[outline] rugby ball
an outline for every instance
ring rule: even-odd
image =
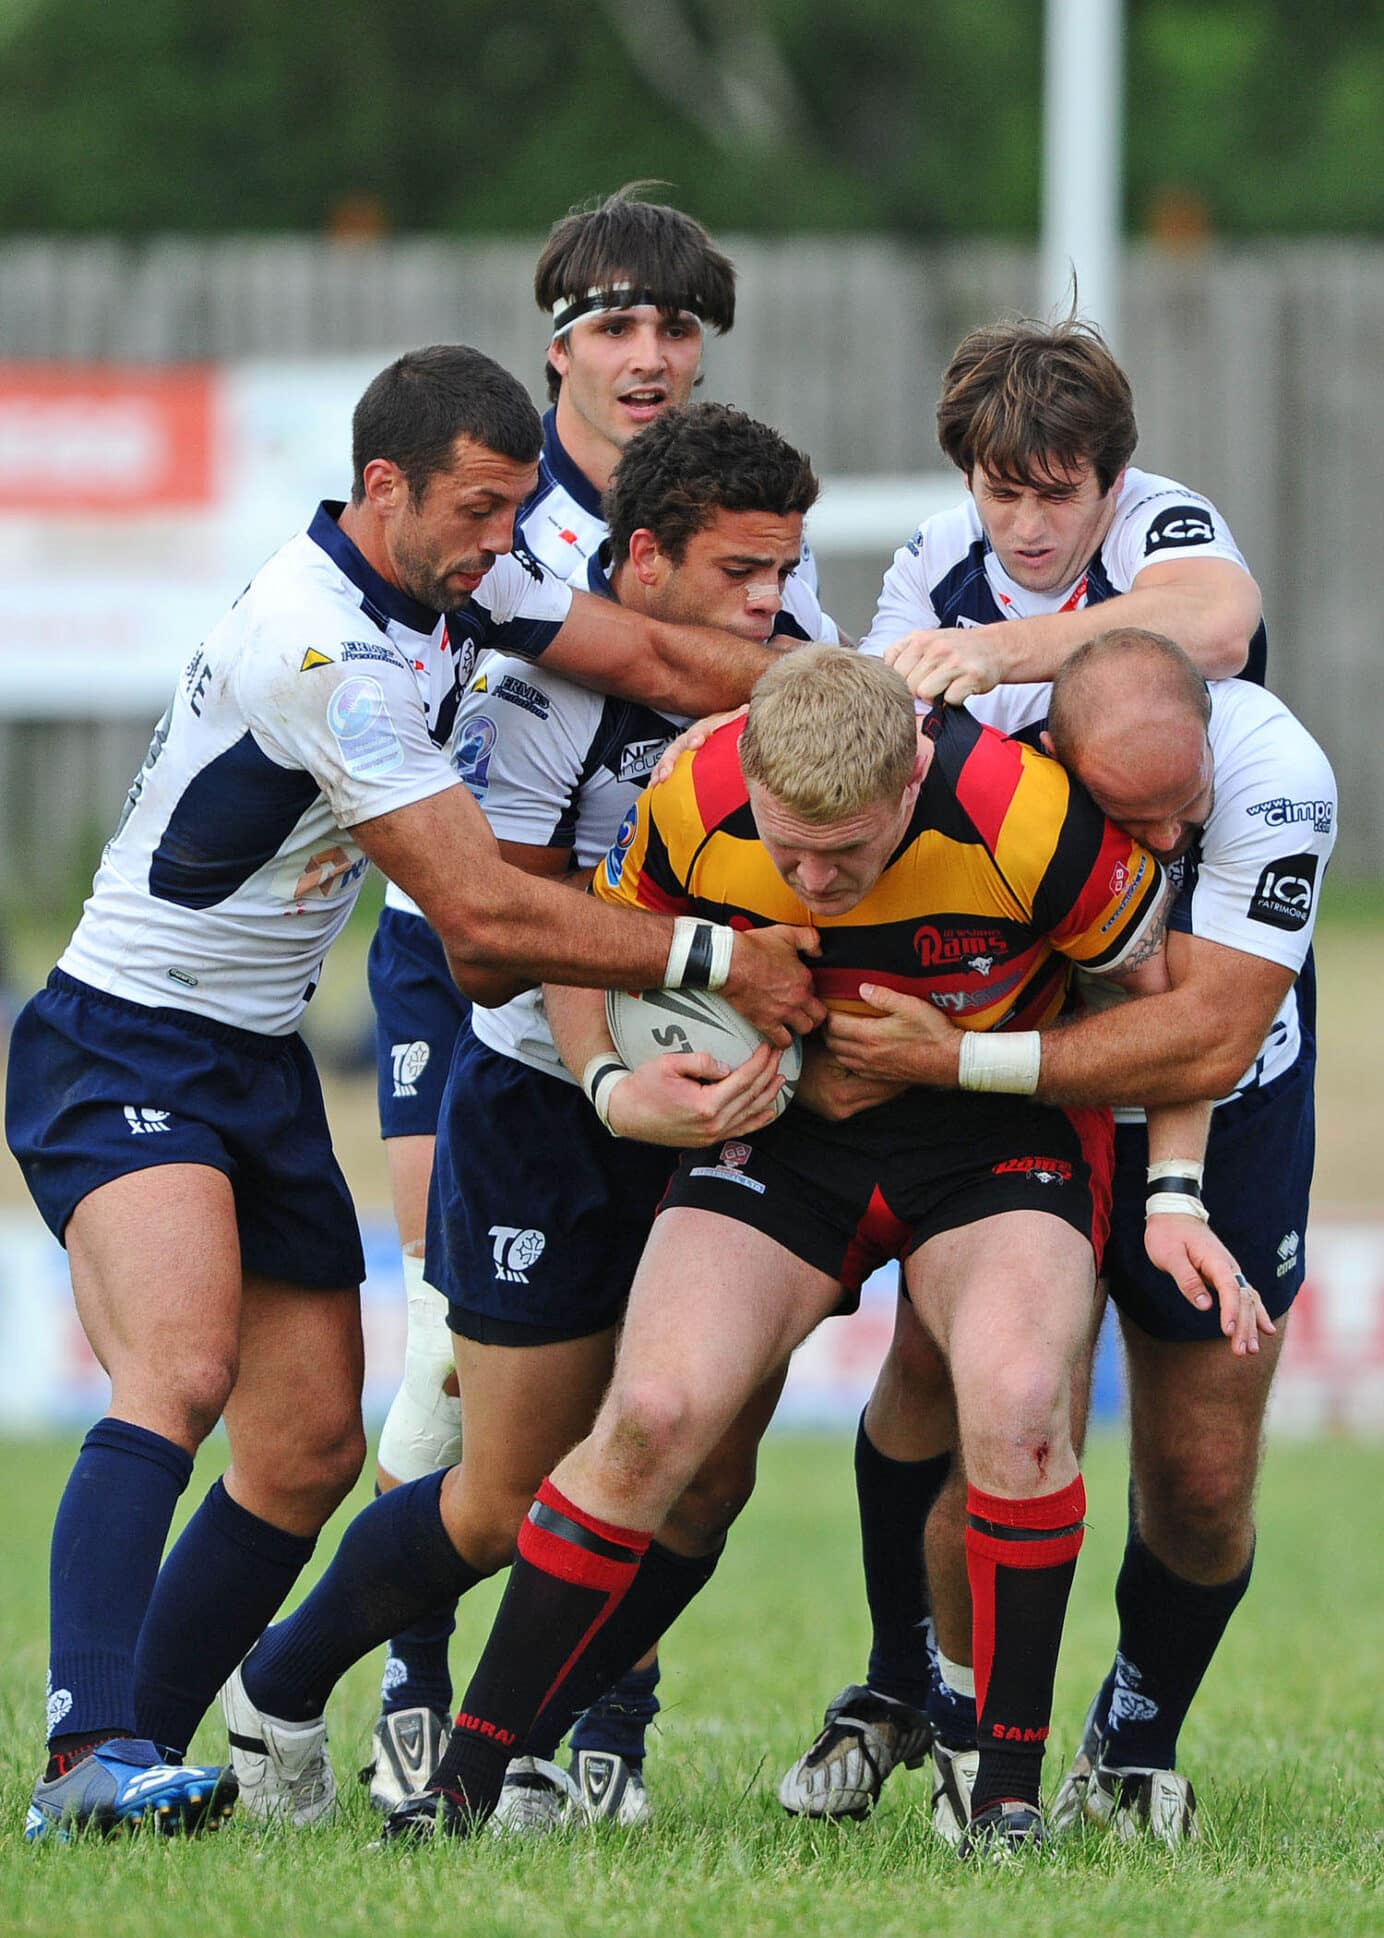
[[[716,993],[696,989],[658,990],[640,992],[609,990],[606,997],[606,1014],[611,1037],[619,1054],[632,1069],[664,1054],[706,1052],[735,1069],[766,1039],[728,1000]],[[776,1116],[791,1102],[803,1062],[802,1042],[795,1036],[788,1048],[781,1052],[779,1066],[786,1082],[776,1098]]]

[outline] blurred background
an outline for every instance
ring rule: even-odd
[[[941,370],[961,333],[998,314],[1060,305],[1075,267],[1082,307],[1108,330],[1135,384],[1142,464],[1207,492],[1227,517],[1266,595],[1271,682],[1325,744],[1341,781],[1341,831],[1319,932],[1322,984],[1321,1152],[1310,1266],[1279,1385],[1279,1429],[1384,1432],[1384,1228],[1378,1221],[1384,1053],[1375,989],[1384,925],[1384,764],[1377,755],[1384,691],[1378,617],[1384,458],[1384,9],[1336,0],[1048,0],[858,0],[847,10],[808,0],[527,0],[503,9],[462,0],[184,6],[179,0],[6,0],[0,18],[0,779],[8,839],[0,847],[0,984],[9,1016],[56,960],[178,669],[265,556],[348,484],[349,412],[368,378],[402,348],[461,339],[497,355],[542,395],[543,320],[532,302],[532,265],[550,223],[570,207],[639,177],[704,221],[738,264],[741,291],[734,334],[708,343],[705,389],[774,423],[812,454],[827,489],[810,525],[826,606],[853,635],[866,630],[883,569],[921,516],[960,495],[934,444],[933,409]],[[371,1398],[387,1401],[401,1355],[402,1315],[373,1097],[363,959],[379,896],[368,892],[315,1003],[309,1032],[327,1074],[334,1129],[367,1228]],[[0,1433],[67,1425],[101,1410],[105,1387],[71,1315],[64,1265],[0,1153]],[[892,1290],[878,1284],[860,1317],[804,1349],[787,1416],[817,1422],[850,1419],[884,1349]],[[1107,1353],[1100,1394],[1116,1406],[1119,1369]]]

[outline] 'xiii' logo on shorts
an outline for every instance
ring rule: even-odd
[[[493,1242],[493,1254],[496,1277],[505,1282],[528,1283],[527,1270],[538,1262],[546,1247],[546,1235],[537,1229],[497,1226],[488,1229]]]
[[[1290,1230],[1280,1241],[1277,1247],[1279,1262],[1276,1268],[1276,1276],[1280,1278],[1290,1273],[1296,1267],[1301,1243],[1299,1233],[1295,1230]]]
[[[168,1131],[170,1127],[167,1120],[170,1115],[168,1111],[141,1107],[125,1106],[122,1111],[132,1135],[142,1135]]]
[[[416,1084],[430,1061],[430,1046],[426,1041],[418,1041],[391,1045],[391,1053],[395,1099],[417,1096]]]

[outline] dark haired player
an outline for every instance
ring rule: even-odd
[[[195,1827],[219,1817],[235,1787],[176,1765],[209,1699],[285,1596],[361,1461],[360,1238],[297,1024],[371,861],[417,897],[461,977],[502,962],[524,976],[606,976],[635,988],[685,974],[719,948],[730,996],[774,1025],[817,1020],[797,936],[693,938],[666,920],[637,924],[508,867],[443,750],[476,647],[495,639],[583,674],[597,652],[648,699],[662,697],[668,677],[743,692],[770,654],[750,640],[663,626],[551,581],[508,554],[516,509],[533,487],[542,429],[517,381],[479,352],[446,345],[400,358],[369,385],[354,414],[352,502],[321,505],[310,526],[269,561],[200,648],[178,684],[61,964],[15,1023],[9,1067],[6,1134],[47,1223],[68,1247],[79,1318],[112,1383],[111,1413],[87,1436],[58,1512],[53,1541],[48,1768],[33,1791],[28,1836],[150,1816]],[[160,1569],[164,1538],[198,1446],[224,1411],[233,1459]]]
[[[477,1008],[459,1035],[441,1107],[428,1228],[427,1275],[451,1327],[465,1428],[460,1466],[401,1485],[357,1519],[318,1589],[252,1653],[227,1698],[235,1766],[256,1809],[305,1817],[331,1801],[323,1710],[336,1677],[380,1638],[380,1623],[415,1610],[433,1583],[447,1603],[508,1563],[525,1510],[544,1474],[588,1430],[613,1362],[615,1338],[633,1271],[672,1164],[665,1148],[613,1144],[558,1056],[538,993],[529,991],[495,1009]],[[611,536],[586,568],[589,588],[639,613],[717,624],[748,639],[807,638],[834,630],[795,576],[803,519],[818,491],[809,461],[769,428],[722,404],[665,413],[626,448],[606,497]],[[682,720],[584,689],[523,661],[489,658],[460,706],[456,735],[459,770],[487,816],[509,862],[580,886],[628,825],[649,772]],[[553,1827],[576,1806],[629,1824],[646,1816],[642,1729],[578,1756],[571,1779],[552,1762],[568,1717],[554,1710],[509,1771],[497,1821],[510,1830]],[[715,1566],[729,1521],[753,1484],[753,1453],[779,1387],[772,1381],[672,1514],[649,1571],[665,1583],[664,1627]],[[677,1085],[693,1142],[740,1125],[705,1114],[738,1107],[745,1084],[767,1076],[764,1057],[719,1099],[686,1077]],[[647,1669],[619,1685],[622,1711],[653,1695]],[[235,1737],[265,1745],[247,1757]]]

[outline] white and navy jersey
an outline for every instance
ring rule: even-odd
[[[688,723],[683,717],[664,715],[633,701],[599,695],[538,667],[499,657],[486,660],[462,702],[455,748],[456,767],[499,838],[525,845],[566,849],[579,869],[595,866],[614,845],[668,742]],[[572,1082],[553,1044],[539,992],[530,990],[500,1008],[472,1010],[472,1030],[489,1048]],[[835,631],[806,587],[791,582],[775,630],[793,637],[834,638]],[[588,562],[586,589],[612,598],[601,551]]]
[[[537,487],[517,513],[515,535],[516,555],[534,560],[548,579],[565,586],[569,580],[584,586],[587,564],[606,539],[607,531],[601,504],[601,494],[569,456],[557,435],[554,410],[549,409],[543,419],[544,437]],[[417,904],[392,882],[386,889],[386,905],[419,916]],[[494,641],[497,651],[516,651],[531,658],[522,646],[510,649],[502,639]],[[483,584],[472,603],[482,598],[487,588]],[[474,644],[490,644],[490,639],[478,638]]]
[[[458,779],[445,751],[477,642],[496,637],[541,653],[570,608],[570,594],[517,561],[501,560],[479,590],[458,645],[436,614],[384,580],[338,527],[339,506],[322,505],[310,526],[270,558],[195,655],[179,683],[99,868],[89,902],[59,966],[82,982],[146,1006],[171,1006],[270,1036],[292,1031],[314,987],[327,949],[346,920],[369,863],[348,832],[355,826],[453,787]]]
[[[1170,479],[1129,467],[1117,498],[1114,518],[1101,546],[1074,583],[1049,593],[1030,591],[1010,578],[987,539],[972,497],[926,520],[893,557],[862,650],[878,654],[908,631],[973,627],[1082,609],[1126,593],[1143,568],[1170,559],[1223,559],[1249,569],[1223,518],[1207,498]],[[1244,678],[1263,683],[1267,638],[1262,622],[1252,639]]]
[[[1275,1017],[1255,1060],[1231,1094],[1233,1098],[1279,1077],[1313,1051],[1311,943],[1322,880],[1336,837],[1337,799],[1334,775],[1323,750],[1284,704],[1261,687],[1241,678],[1210,683],[1212,706],[1209,737],[1214,766],[1213,807],[1196,845],[1168,870],[1176,892],[1170,927],[1291,969],[1299,978]],[[1001,686],[966,703],[980,718],[1004,732],[1028,738],[1047,715],[1048,685]]]

